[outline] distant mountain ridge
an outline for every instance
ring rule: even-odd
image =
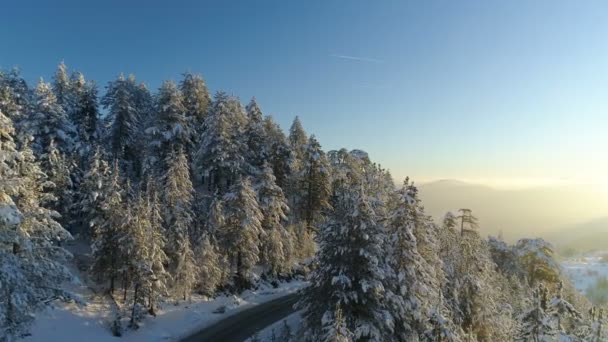
[[[574,227],[604,217],[608,217],[608,197],[593,186],[565,185],[548,185],[524,188],[510,189],[494,188],[490,186],[451,179],[445,179],[419,185],[420,195],[428,214],[439,220],[449,211],[455,212],[460,208],[470,208],[479,219],[481,233],[487,235],[497,235],[501,230],[506,239],[513,240],[523,237],[544,236],[556,236],[550,234],[565,229],[564,227]]]

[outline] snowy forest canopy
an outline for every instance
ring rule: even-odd
[[[117,301],[130,307],[130,325],[132,329],[162,301],[185,301],[195,292],[211,297],[221,292],[236,293],[255,286],[261,281],[275,282],[305,275],[310,282],[298,305],[305,319],[302,328],[289,339],[301,341],[607,341],[603,310],[594,308],[563,277],[550,245],[541,239],[523,239],[511,246],[497,238],[481,238],[473,212],[465,208],[437,223],[426,215],[416,187],[408,178],[398,188],[388,171],[376,164],[361,150],[324,151],[314,135],[309,136],[296,116],[287,135],[270,116],[265,116],[254,98],[244,108],[239,99],[221,91],[211,97],[202,76],[186,73],[179,83],[166,81],[154,94],[133,76],[121,76],[107,84],[101,97],[97,85],[76,71],[71,74],[62,62],[50,83],[40,82],[32,89],[15,70],[0,72],[0,342],[24,335],[36,313],[54,300],[74,300],[60,285],[73,277],[66,265],[73,256],[63,248],[66,242],[75,238],[91,247],[87,273]],[[121,326],[113,326],[114,334],[120,334]]]

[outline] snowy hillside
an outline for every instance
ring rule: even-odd
[[[600,279],[608,278],[608,263],[602,260],[606,252],[597,252],[574,258],[570,258],[562,263],[562,267],[566,273],[571,279],[574,285],[580,292],[584,294],[596,285]]]

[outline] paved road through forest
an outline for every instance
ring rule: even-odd
[[[242,311],[226,318],[189,336],[182,340],[182,342],[242,342],[251,336],[255,333],[287,316],[295,311],[293,305],[298,301],[298,294],[296,293],[275,299]]]

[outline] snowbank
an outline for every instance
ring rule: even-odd
[[[212,300],[208,300],[201,296],[193,296],[191,302],[177,305],[167,302],[160,306],[157,317],[149,317],[144,320],[137,331],[126,330],[124,337],[113,337],[110,332],[109,327],[111,312],[110,306],[103,297],[94,294],[84,286],[79,286],[74,290],[87,301],[88,305],[81,307],[71,303],[66,304],[58,303],[55,308],[50,308],[38,315],[34,324],[30,330],[31,336],[25,337],[24,342],[71,341],[97,342],[114,341],[137,342],[177,341],[193,332],[249,307],[292,293],[308,284],[302,281],[294,281],[287,283],[282,283],[275,289],[268,285],[262,286],[258,289],[247,291],[238,296],[221,296]],[[226,307],[224,313],[212,313],[222,307]]]

